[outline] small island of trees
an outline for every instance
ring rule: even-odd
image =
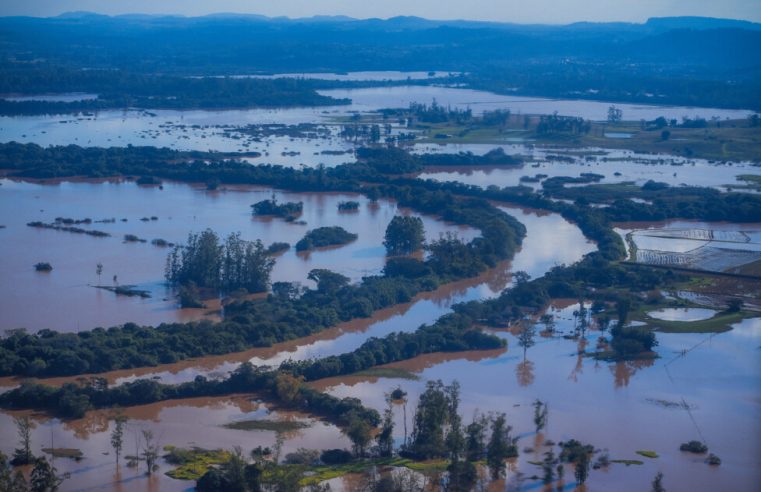
[[[260,216],[274,216],[293,220],[303,212],[303,202],[294,202],[278,203],[273,193],[272,199],[263,200],[251,205],[253,215]]]
[[[167,258],[165,277],[170,284],[180,287],[196,286],[205,289],[229,292],[240,289],[245,289],[250,292],[259,292],[266,291],[269,285],[269,278],[274,262],[260,240],[248,241],[242,239],[240,233],[231,233],[223,243],[214,231],[208,229],[200,233],[189,234],[186,244],[175,246]]]
[[[307,251],[315,248],[346,244],[357,239],[358,235],[347,231],[339,226],[333,226],[329,227],[321,227],[308,231],[304,237],[296,243],[295,247],[297,251]]]
[[[422,248],[425,239],[424,228],[422,219],[418,217],[400,216],[395,216],[386,228],[384,243],[388,255],[392,256],[409,254]]]

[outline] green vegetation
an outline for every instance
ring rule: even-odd
[[[343,201],[338,203],[338,210],[342,212],[349,212],[358,211],[360,203],[356,201]]]
[[[291,221],[303,213],[303,202],[294,202],[278,203],[274,194],[270,200],[264,200],[251,205],[253,215],[260,216],[272,216],[284,218]]]
[[[113,71],[67,70],[60,67],[53,76],[62,82],[55,91],[59,91],[67,86],[77,92],[94,92],[98,94],[98,98],[69,102],[57,102],[32,100],[20,101],[0,100],[0,114],[7,115],[59,114],[70,113],[90,113],[108,109],[140,108],[145,109],[226,109],[256,107],[280,107],[333,105],[348,104],[350,100],[333,98],[317,93],[310,82],[293,79],[215,78],[180,77],[168,75],[152,75]],[[38,76],[27,72],[26,76]]]
[[[424,226],[422,221],[419,217],[401,216],[395,216],[388,225],[385,234],[384,245],[389,256],[409,254],[422,248],[425,240]]]
[[[680,444],[680,451],[683,451],[698,454],[703,454],[708,451],[708,447],[703,443],[699,441],[693,440],[688,442]]]
[[[609,461],[613,463],[623,464],[627,466],[636,465],[642,465],[645,463],[644,462],[640,460],[628,459],[614,459]]]
[[[163,456],[167,462],[177,467],[165,473],[172,478],[182,480],[197,480],[203,476],[211,467],[225,463],[231,459],[231,452],[219,449],[217,450],[208,450],[196,447],[189,449],[180,448],[172,446],[165,446],[164,450],[168,453]]]
[[[224,425],[224,427],[231,429],[249,431],[261,431],[290,432],[309,427],[308,423],[297,421],[269,420],[255,419],[257,420],[245,420],[232,422]]]
[[[295,247],[296,251],[306,251],[322,247],[342,245],[353,241],[357,239],[358,235],[348,232],[339,226],[330,226],[328,227],[321,227],[308,231],[303,238],[296,243]]]
[[[231,233],[222,244],[219,238],[212,230],[208,229],[198,234],[189,234],[186,244],[174,248],[167,258],[165,277],[174,286],[187,286],[192,283],[198,287],[229,292],[239,289],[245,289],[251,292],[263,292],[269,287],[269,277],[274,261],[265,250],[261,241],[246,241],[241,239],[240,233]]]
[[[399,379],[416,380],[420,377],[411,372],[404,369],[392,367],[373,367],[354,373],[355,376],[361,377],[378,378]]]
[[[39,272],[49,272],[53,270],[53,268],[51,264],[47,262],[39,262],[34,265],[35,270]]]
[[[654,451],[648,450],[640,450],[636,451],[636,455],[637,454],[648,458],[655,459],[659,457],[658,453]]]
[[[644,319],[650,326],[659,331],[665,333],[719,333],[731,330],[733,325],[742,320],[749,317],[757,316],[757,313],[741,311],[732,313],[722,312],[708,319],[693,321],[668,321],[652,318],[645,315]]]
[[[68,458],[77,461],[81,460],[83,458],[83,454],[81,450],[74,448],[42,448],[42,452],[49,454],[55,458]]]

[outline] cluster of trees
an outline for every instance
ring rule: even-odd
[[[537,134],[542,135],[567,134],[577,135],[590,133],[591,127],[591,122],[580,117],[560,116],[556,112],[552,115],[542,115],[536,129]]]
[[[482,155],[476,155],[469,151],[455,154],[439,153],[427,153],[416,156],[422,166],[484,166],[497,165],[504,166],[513,165],[517,166],[523,164],[523,159],[519,156],[507,155],[502,147],[498,147],[489,151]]]
[[[67,102],[31,100],[15,101],[0,98],[0,114],[8,115],[31,114],[54,114],[88,112],[110,109],[129,108],[160,109],[209,109],[255,107],[315,106],[349,104],[349,99],[336,99],[319,94],[310,82],[299,79],[267,79],[220,77],[199,78],[164,75],[137,74],[121,71],[103,70],[73,71],[62,69],[56,76],[62,82],[47,92],[81,92],[98,94],[98,98]],[[15,80],[8,80],[5,84],[13,84]],[[26,86],[21,91],[29,91]]]
[[[294,202],[278,203],[276,198],[273,193],[272,199],[267,200],[263,200],[251,205],[253,215],[262,216],[273,216],[287,218],[294,218],[302,214],[303,208],[303,202]]]
[[[201,288],[230,292],[239,289],[245,289],[250,292],[265,292],[269,286],[269,279],[274,261],[265,249],[261,241],[244,241],[239,233],[232,233],[222,242],[214,231],[208,229],[199,233],[190,233],[185,244],[177,246],[168,254],[165,275],[167,281],[176,286],[189,286],[194,285]]]
[[[14,471],[6,455],[0,452],[0,490],[12,492],[54,492],[59,489],[66,477],[57,474],[57,469],[48,462],[46,458],[42,457],[36,458],[28,464],[33,465],[28,482],[22,471],[18,468]]]
[[[306,251],[317,248],[329,246],[342,245],[353,241],[359,238],[357,234],[351,233],[338,226],[321,227],[308,231],[303,238],[296,243],[295,248],[298,251]]]
[[[428,381],[425,391],[421,395],[415,412],[413,430],[409,441],[403,444],[399,454],[420,460],[437,459],[444,458],[448,460],[448,482],[452,490],[471,490],[478,477],[476,466],[479,462],[486,461],[493,479],[503,476],[506,466],[506,459],[518,456],[517,438],[512,436],[512,427],[507,424],[505,413],[490,415],[475,415],[471,423],[465,426],[459,413],[460,392],[459,385],[456,381],[446,387],[441,381]]]
[[[408,216],[395,216],[388,225],[386,229],[383,243],[389,256],[402,255],[406,255],[419,250],[423,247],[425,239],[425,233],[422,219],[418,217]]]

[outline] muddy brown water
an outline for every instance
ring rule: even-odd
[[[408,393],[408,429],[412,428],[411,414],[426,380],[460,381],[462,396],[461,410],[467,423],[475,412],[506,412],[516,436],[520,436],[519,448],[532,447],[537,451],[521,454],[514,473],[508,475],[508,490],[541,490],[541,483],[527,478],[542,471],[527,461],[541,461],[545,448],[536,442],[546,439],[558,441],[574,438],[608,451],[611,459],[639,459],[644,465],[613,464],[606,470],[591,470],[587,491],[645,491],[658,470],[664,472],[666,490],[753,490],[761,478],[761,442],[755,436],[761,435],[761,360],[758,353],[761,342],[761,319],[755,318],[736,324],[731,331],[717,335],[695,334],[658,334],[658,359],[612,363],[599,361],[576,354],[583,347],[593,352],[599,332],[589,331],[586,340],[568,340],[560,337],[536,337],[536,346],[529,348],[525,359],[515,337],[507,332],[498,333],[510,343],[507,352],[480,358],[452,358],[450,354],[427,356],[390,366],[414,370],[420,380],[348,377],[321,381],[318,386],[337,396],[355,396],[374,409],[384,409],[384,395],[399,385]],[[679,444],[694,439],[703,440],[722,460],[721,467],[710,467],[702,462],[706,457],[679,452]],[[549,404],[548,427],[538,435],[534,431],[532,402],[537,398]],[[575,305],[554,312],[560,332],[570,333]],[[403,440],[402,408],[395,409],[397,443]],[[637,450],[654,450],[660,455],[656,460],[636,455]],[[681,404],[686,403],[690,409],[688,413]]]
[[[0,189],[0,224],[7,226],[0,230],[0,313],[0,330],[24,327],[32,332],[45,328],[70,332],[131,322],[154,325],[164,322],[187,321],[215,314],[216,308],[179,310],[163,278],[168,248],[155,247],[149,241],[159,238],[176,243],[184,242],[188,233],[211,228],[222,236],[239,231],[246,240],[260,239],[267,245],[277,241],[294,245],[311,228],[336,225],[359,235],[358,239],[344,246],[297,254],[293,248],[277,256],[272,281],[294,281],[310,285],[306,275],[312,268],[328,268],[358,281],[362,276],[378,274],[385,264],[385,250],[382,244],[386,226],[396,214],[421,216],[428,241],[438,239],[443,232],[454,232],[467,241],[478,235],[476,229],[447,223],[400,208],[391,201],[380,201],[375,205],[362,196],[318,193],[306,194],[275,192],[278,201],[304,201],[303,224],[288,223],[281,219],[252,217],[249,205],[272,196],[272,189],[232,187],[226,190],[213,192],[186,184],[164,183],[163,190],[156,186],[139,186],[132,182],[68,182],[41,184],[2,179]],[[30,221],[52,222],[57,217],[100,220],[116,218],[115,223],[95,223],[78,227],[107,232],[113,236],[104,238],[25,226]],[[150,292],[152,298],[124,297],[91,286],[98,284],[112,286],[114,275],[120,285],[132,285]],[[360,201],[359,212],[339,213],[337,203],[347,200]],[[36,262],[50,262],[54,269],[48,273],[34,272]],[[148,243],[124,243],[124,234],[134,234]],[[96,276],[97,263],[104,265],[101,277]],[[158,220],[141,221],[154,215]]]

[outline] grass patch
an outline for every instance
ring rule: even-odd
[[[611,460],[611,463],[614,463],[623,464],[627,466],[636,465],[643,465],[644,463],[645,462],[639,460],[623,459],[619,459],[615,460]]]
[[[396,458],[385,458],[369,460],[363,460],[341,465],[309,467],[301,467],[304,471],[309,473],[309,476],[305,477],[301,480],[300,485],[305,486],[313,485],[328,480],[340,477],[350,473],[365,473],[371,466],[404,467],[418,472],[437,471],[445,471],[450,462],[444,460],[433,460],[417,462],[406,458],[394,457]]]
[[[711,318],[705,320],[691,321],[667,321],[661,320],[645,315],[643,321],[647,322],[649,326],[663,333],[719,333],[731,330],[731,325],[739,322],[748,317],[753,317],[755,314],[745,311],[741,311],[730,313],[718,313]]]
[[[264,420],[243,420],[225,424],[223,427],[236,430],[253,431],[272,431],[280,433],[283,432],[291,432],[309,427],[310,424],[299,421],[286,421]]]
[[[167,445],[164,449],[169,452],[163,457],[170,463],[180,465],[165,474],[173,479],[184,480],[197,480],[207,472],[210,467],[224,463],[229,460],[231,455],[229,451],[219,449],[215,450],[208,450],[200,448],[185,449]]]
[[[55,458],[69,458],[78,461],[83,458],[83,454],[81,450],[74,448],[44,448],[41,450],[45,453],[49,454]]]
[[[659,457],[658,453],[654,451],[650,450],[639,450],[635,453],[641,456],[653,459],[655,459]]]
[[[419,376],[411,372],[401,368],[391,367],[375,367],[360,371],[354,374],[355,376],[359,376],[383,378],[389,378],[413,380],[418,380]]]

